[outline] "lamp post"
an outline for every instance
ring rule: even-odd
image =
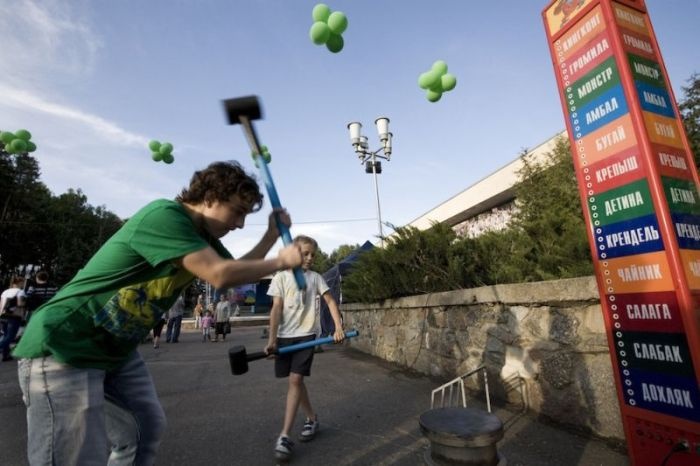
[[[368,138],[361,134],[362,123],[356,122],[352,122],[347,125],[350,135],[351,143],[360,161],[365,167],[365,172],[374,176],[374,183],[376,199],[377,212],[379,235],[381,246],[384,247],[384,238],[382,224],[377,175],[382,172],[381,162],[376,160],[379,158],[390,161],[392,149],[392,138],[393,134],[388,129],[389,119],[385,117],[381,117],[374,120],[376,125],[382,147],[373,152],[369,148]]]

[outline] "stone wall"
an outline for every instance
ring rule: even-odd
[[[487,368],[492,396],[515,403],[524,396],[528,409],[557,422],[582,429],[602,437],[618,440],[624,439],[605,328],[594,277],[581,278],[522,284],[500,285],[401,298],[380,303],[346,304],[342,306],[346,327],[359,329],[360,336],[350,341],[354,348],[411,369],[446,381],[468,372],[482,364]],[[471,377],[469,383],[474,390],[480,389],[483,383]]]

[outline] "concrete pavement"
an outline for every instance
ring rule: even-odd
[[[273,361],[261,360],[250,363],[250,371],[245,375],[231,376],[226,352],[233,344],[244,344],[249,352],[261,350],[266,340],[261,339],[262,327],[234,327],[226,342],[202,343],[200,334],[193,331],[185,331],[177,344],[162,343],[157,351],[145,343],[140,349],[153,375],[161,401],[168,417],[168,428],[160,450],[158,465],[233,465],[250,466],[275,464],[272,448],[282,423],[287,380],[273,378]],[[418,416],[430,407],[430,391],[443,382],[412,373],[352,349],[351,344],[325,346],[325,352],[316,354],[311,377],[306,380],[312,403],[319,416],[321,431],[314,441],[307,443],[296,442],[295,455],[291,464],[310,465],[421,465],[429,442],[420,434]],[[506,424],[505,437],[497,446],[511,466],[621,466],[629,464],[625,454],[610,448],[601,441],[584,437],[538,421],[531,416],[499,409],[495,412]],[[26,465],[26,424],[14,363],[1,363],[0,369],[0,462],[3,466]],[[294,435],[300,431],[303,422],[299,415]],[[470,406],[482,406],[477,399]]]

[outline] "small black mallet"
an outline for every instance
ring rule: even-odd
[[[252,120],[260,119],[262,115],[261,107],[257,96],[247,96],[244,97],[228,99],[223,101],[229,124],[240,124],[242,127],[247,140],[259,168],[269,196],[272,207],[277,208],[282,207],[270,172],[266,162],[262,156],[261,145],[258,139],[254,128],[252,124]],[[275,215],[277,227],[281,235],[284,244],[288,245],[292,243],[292,239],[288,228]],[[302,290],[306,288],[306,282],[302,269],[296,266],[293,270],[298,289]]]
[[[333,336],[329,336],[309,341],[283,347],[273,353],[267,354],[263,351],[253,353],[248,355],[244,346],[240,345],[234,346],[229,349],[229,359],[232,375],[240,375],[248,372],[248,362],[265,358],[274,354],[285,354],[320,345],[334,342]],[[345,333],[346,339],[360,335],[356,329]]]

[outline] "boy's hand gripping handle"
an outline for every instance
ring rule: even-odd
[[[273,208],[277,208],[282,207],[280,203],[267,163],[259,153],[257,153],[255,159],[260,168],[260,172],[262,176]],[[275,214],[275,221],[282,238],[284,244],[287,245],[292,244],[292,239],[288,227],[280,221],[279,214]],[[294,276],[299,290],[302,290],[306,288],[306,283],[303,271],[300,266],[293,269]]]
[[[243,116],[239,116],[240,122],[244,129],[244,131],[249,140],[248,142],[254,153],[254,159],[259,169],[268,193],[273,208],[280,208],[281,204],[269,169],[265,160],[261,155],[260,145],[253,127],[247,117]],[[288,228],[280,221],[279,216],[275,213],[275,218],[276,224],[285,245],[292,245],[292,239]],[[300,267],[296,267],[292,270],[299,290],[306,289],[306,282],[303,271]]]

